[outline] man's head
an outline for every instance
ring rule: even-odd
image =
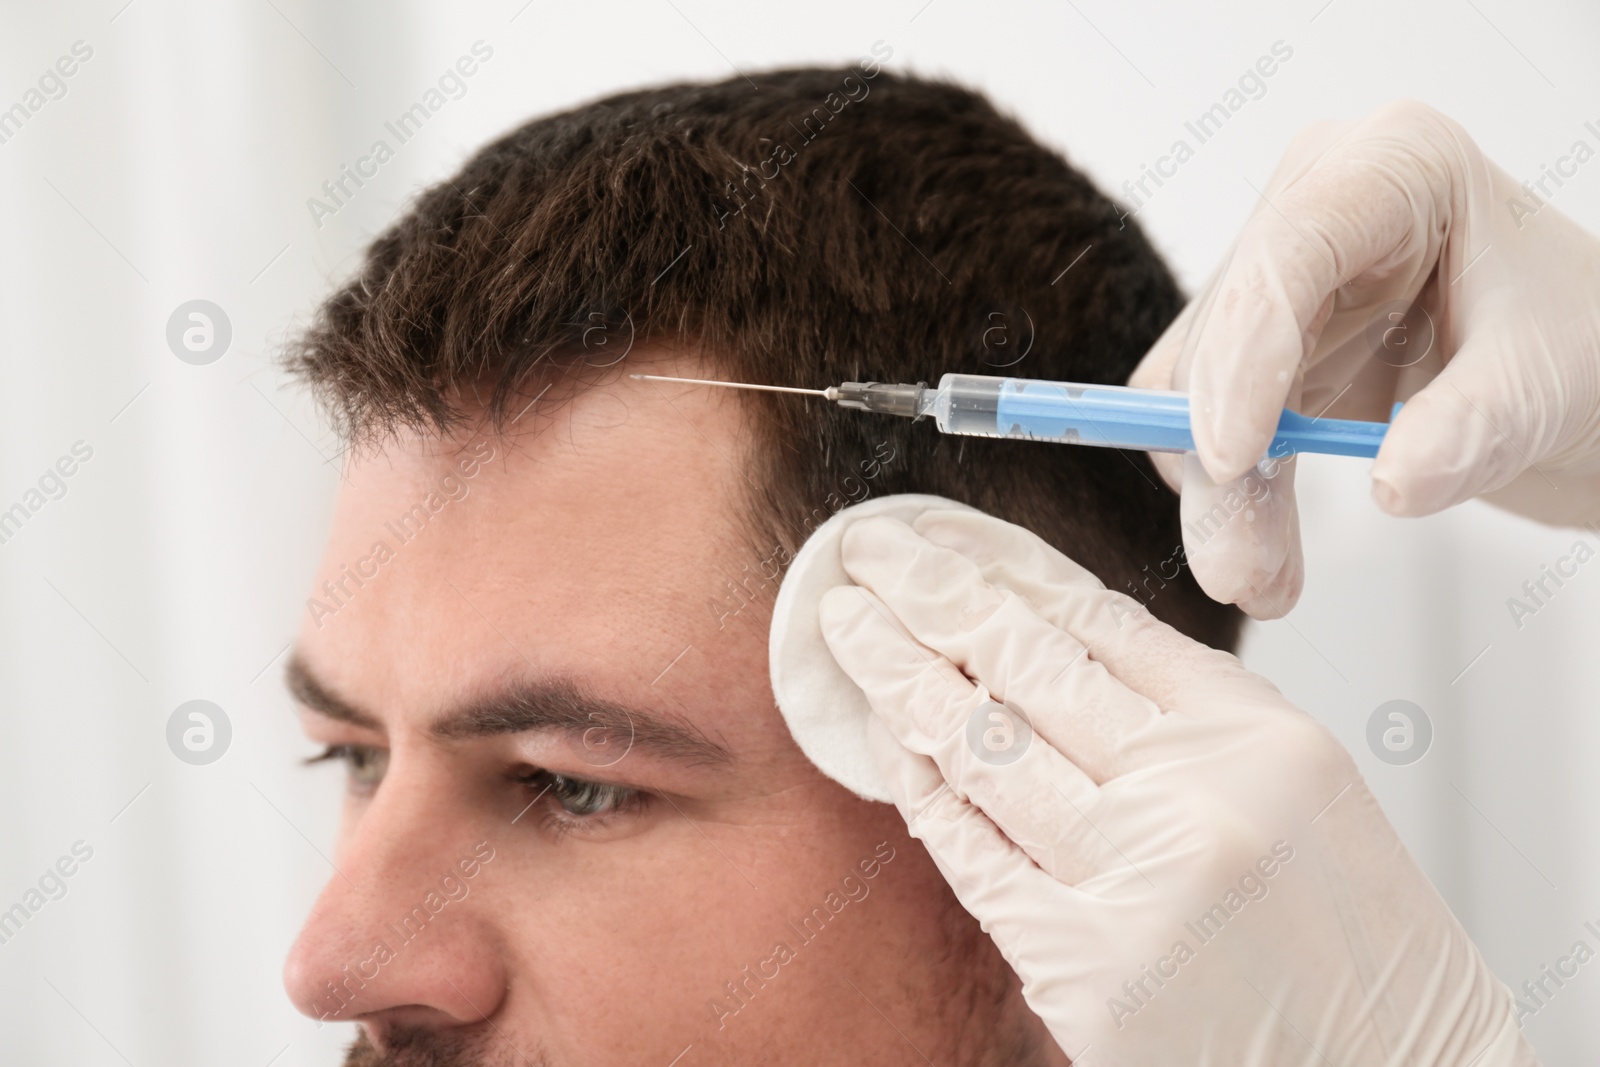
[[[775,710],[764,664],[768,611],[783,565],[814,526],[853,500],[898,491],[939,492],[1030,527],[1194,636],[1226,647],[1238,631],[1234,612],[1206,601],[1182,566],[1176,504],[1143,457],[1105,450],[940,437],[930,426],[778,398],[631,380],[626,370],[806,386],[849,380],[916,381],[948,370],[1120,383],[1178,308],[1179,294],[1147,242],[1088,181],[967,90],[890,75],[871,59],[851,69],[795,71],[631,93],[527,125],[481,151],[374,244],[358,277],[331,299],[289,355],[356,445],[290,677],[309,733],[351,766],[338,863],[286,969],[291,996],[309,1013],[367,1024],[352,1062],[553,1064],[824,1062],[1061,1063],[992,945],[960,907],[892,807],[857,800],[806,763]]]

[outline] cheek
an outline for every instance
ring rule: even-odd
[[[511,989],[522,990],[552,1048],[585,1049],[607,1062],[656,1054],[665,1038],[753,1051],[778,1038],[815,1051],[816,1032],[872,1033],[875,1029],[841,1006],[839,974],[878,988],[942,988],[937,971],[952,966],[950,951],[929,952],[929,937],[949,941],[952,898],[925,851],[909,836],[893,807],[859,801],[817,774],[803,784],[727,807],[736,817],[695,810],[693,823],[667,806],[666,819],[648,834],[608,844],[561,843],[503,850],[494,893],[511,955]],[[868,888],[864,899],[851,901],[843,888],[847,876]],[[877,861],[877,876],[864,879],[861,864]]]

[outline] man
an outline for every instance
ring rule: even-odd
[[[1178,289],[1142,234],[1089,181],[971,91],[882,72],[875,56],[848,70],[801,70],[631,93],[528,124],[478,153],[374,243],[357,277],[330,299],[288,357],[354,445],[289,679],[309,735],[349,770],[338,864],[285,969],[290,996],[315,1018],[361,1023],[349,1064],[1065,1064],[1010,970],[891,807],[862,801],[823,777],[798,752],[774,707],[766,670],[767,613],[783,567],[813,527],[854,499],[906,490],[942,494],[1030,528],[1193,638],[1227,649],[1238,635],[1238,612],[1207,600],[1186,572],[1175,500],[1141,454],[941,437],[928,426],[835,410],[807,400],[633,381],[627,371],[809,386],[852,380],[915,381],[953,370],[1120,384],[1180,308]]]

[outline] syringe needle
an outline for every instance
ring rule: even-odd
[[[837,397],[837,388],[813,389],[743,383],[715,380],[707,380],[643,374],[630,374],[631,378],[641,380],[674,382],[731,388],[821,396],[831,400]]]

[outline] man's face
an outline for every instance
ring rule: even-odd
[[[363,1025],[351,1063],[609,1065],[984,1063],[1040,1033],[992,945],[959,907],[892,807],[859,800],[818,773],[794,746],[772,701],[765,655],[772,585],[735,520],[756,468],[744,405],[726,393],[621,379],[511,427],[523,435],[404,441],[350,468],[290,677],[308,736],[347,763],[348,785],[336,866],[286,965],[286,987],[302,1012]]]

